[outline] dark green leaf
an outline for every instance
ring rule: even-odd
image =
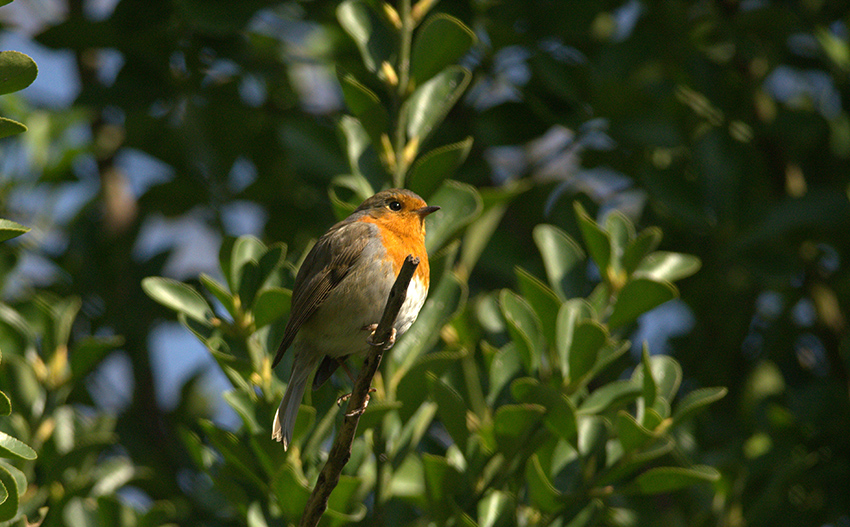
[[[518,379],[511,384],[511,390],[514,398],[521,402],[529,404],[540,404],[547,410],[543,420],[547,427],[563,439],[576,446],[577,429],[576,410],[572,401],[559,391],[549,386],[540,384],[536,379],[526,377]]]
[[[510,457],[526,444],[534,427],[540,422],[547,409],[541,405],[537,404],[520,404],[516,405],[505,405],[498,408],[494,416],[494,431],[497,443],[501,452]]]
[[[411,79],[416,86],[429,79],[448,66],[453,64],[467,52],[476,40],[475,33],[457,19],[442,13],[438,13],[428,19],[420,28],[413,43],[410,70]]]
[[[611,241],[608,234],[589,216],[579,202],[575,202],[574,206],[581,233],[587,247],[590,255],[598,267],[603,278],[607,278],[607,274],[611,256]]]
[[[656,390],[657,396],[666,401],[672,401],[675,396],[683,376],[681,367],[676,360],[671,357],[664,355],[658,355],[649,357],[647,352],[648,366],[654,379],[653,383],[657,386]],[[633,375],[633,381],[637,383],[644,383],[644,368],[637,368]],[[652,406],[654,401],[647,405]]]
[[[598,499],[592,499],[589,504],[576,514],[565,527],[591,527],[599,524],[605,509],[603,502]]]
[[[206,300],[193,288],[185,284],[172,279],[159,277],[148,277],[142,280],[142,287],[146,294],[159,303],[204,324],[208,324],[214,317],[212,310]]]
[[[438,405],[438,416],[455,443],[463,450],[469,437],[469,430],[467,424],[467,414],[468,410],[465,402],[456,389],[437,377],[432,373],[427,373],[429,392]]]
[[[641,474],[636,478],[634,483],[641,494],[656,494],[670,492],[701,483],[708,483],[716,481],[720,478],[719,472],[711,467],[698,465],[690,468],[674,467],[661,467],[653,468]]]
[[[575,328],[578,323],[586,319],[591,319],[593,315],[593,311],[589,304],[582,299],[573,299],[565,302],[559,310],[556,325],[557,334],[556,339],[559,364],[564,378],[569,377],[569,356],[570,350],[575,339]]]
[[[678,290],[670,282],[660,282],[645,278],[635,278],[627,282],[618,295],[613,311],[608,321],[608,325],[612,328],[618,328],[634,322],[639,316],[668,301],[678,297]]]
[[[551,288],[558,294],[562,301],[567,300],[569,293],[566,286],[566,278],[579,262],[584,260],[585,254],[577,242],[559,228],[551,225],[542,224],[535,226],[533,232],[533,238],[541,254]]]
[[[19,491],[15,478],[6,467],[6,465],[0,465],[0,501],[0,521],[7,521],[15,517],[18,513],[19,497]]]
[[[4,392],[0,391],[0,415],[5,416],[10,415],[12,409],[10,400],[8,397]]]
[[[260,292],[255,299],[253,310],[254,315],[255,327],[258,329],[286,316],[289,312],[291,307],[291,290],[280,288],[269,288]]]
[[[590,320],[584,320],[575,325],[573,340],[568,352],[569,376],[571,382],[580,382],[593,368],[597,360],[600,351],[608,339],[606,328],[597,322]]]
[[[511,290],[503,289],[500,294],[499,298],[501,310],[506,321],[509,332],[527,372],[532,373],[536,371],[539,365],[539,353],[538,344],[540,337],[539,323],[534,312],[525,300]]]
[[[562,506],[560,501],[561,497],[561,493],[557,490],[547,476],[541,465],[538,455],[534,454],[530,458],[526,464],[525,475],[530,501],[538,508],[545,513],[553,513],[559,510]]]
[[[378,150],[381,146],[381,136],[388,133],[388,125],[389,119],[385,108],[376,94],[348,73],[338,75],[346,104],[353,115],[357,118],[369,137],[373,146]]]
[[[475,188],[470,185],[447,179],[429,199],[429,205],[441,206],[441,210],[429,216],[426,222],[426,244],[429,254],[444,246],[456,233],[471,222],[480,214],[482,207],[481,197]]]
[[[474,142],[471,136],[459,142],[439,147],[421,156],[413,166],[408,182],[408,187],[426,199],[436,191],[444,180],[451,178],[455,171],[466,159]]]
[[[643,374],[641,379],[643,388],[642,394],[643,404],[647,407],[652,407],[655,403],[656,398],[658,391],[658,387],[652,372],[650,357],[648,347],[645,342],[643,346],[641,365],[642,372]]]
[[[684,396],[677,406],[673,414],[673,419],[675,423],[680,423],[693,417],[712,403],[722,398],[728,393],[728,389],[724,387],[712,387],[708,388],[698,389],[691,392]]]
[[[617,380],[603,386],[596,390],[587,397],[579,407],[579,414],[600,414],[618,406],[622,406],[632,402],[641,394],[642,386],[632,380]]]
[[[448,367],[462,358],[465,353],[464,351],[454,352],[443,351],[420,355],[409,369],[397,371],[392,378],[391,384],[397,397],[404,405],[399,412],[400,418],[406,422],[420,406],[428,394],[427,376],[428,372],[440,377]]]
[[[210,276],[204,273],[200,273],[199,280],[204,287],[219,301],[232,317],[236,317],[237,312],[233,298],[220,283]]]
[[[515,270],[520,291],[524,299],[530,304],[541,323],[541,330],[546,339],[550,349],[555,351],[557,339],[557,319],[561,306],[561,302],[552,290],[537,278],[518,266]]]
[[[417,140],[421,146],[431,133],[443,120],[449,111],[464,92],[471,78],[471,73],[466,69],[459,66],[450,66],[419,86],[405,103],[402,109],[406,120],[407,135],[410,140]]]
[[[636,239],[632,241],[626,249],[623,255],[622,262],[623,268],[629,276],[638,268],[638,266],[645,257],[657,248],[662,238],[662,231],[656,227],[649,227],[637,235]]]
[[[311,492],[307,486],[307,482],[302,480],[296,473],[295,469],[290,464],[286,464],[281,467],[279,472],[273,480],[271,485],[279,507],[289,519],[293,522],[303,514]]]
[[[0,95],[10,93],[21,90],[29,86],[37,78],[38,68],[35,62],[28,56],[22,53],[15,51],[2,51],[0,54]]]
[[[0,117],[0,139],[25,132],[29,129],[25,125],[17,121],[11,119]],[[19,234],[15,234],[13,237]],[[0,241],[4,241],[1,238]]]
[[[632,241],[636,236],[634,227],[630,220],[620,211],[615,210],[608,214],[605,220],[605,230],[608,234],[611,242],[611,264],[614,269],[618,271],[624,268],[622,261],[624,254]]]
[[[621,410],[617,414],[615,423],[619,439],[625,452],[629,452],[641,447],[653,438],[652,433],[641,425],[628,413]]]

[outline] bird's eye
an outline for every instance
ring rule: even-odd
[[[393,211],[400,211],[402,208],[402,204],[398,201],[393,200],[388,203],[388,207]]]

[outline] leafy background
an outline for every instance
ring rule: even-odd
[[[298,501],[333,425],[331,405],[345,384],[313,393],[315,428],[296,459],[262,444],[282,383],[263,366],[263,352],[277,336],[293,268],[310,243],[367,191],[403,179],[400,163],[443,152],[430,171],[414,166],[404,182],[444,208],[428,240],[449,302],[431,324],[449,323],[418,351],[437,351],[413,390],[436,413],[396,436],[394,427],[413,418],[391,398],[371,410],[370,437],[386,438],[382,471],[362,446],[328,522],[508,524],[850,525],[847,298],[850,207],[848,203],[850,14],[844,2],[640,2],[462,1],[438,3],[437,37],[413,42],[412,54],[427,57],[442,45],[463,53],[419,60],[412,82],[445,74],[458,102],[427,113],[436,121],[410,119],[399,142],[397,117],[410,93],[389,90],[380,58],[397,59],[391,22],[378,2],[177,1],[17,2],[0,8],[0,48],[24,51],[39,64],[39,76],[29,89],[0,97],[0,116],[25,124],[29,131],[0,141],[0,214],[33,230],[1,246],[0,380],[13,405],[0,428],[35,448],[38,460],[13,460],[31,485],[21,489],[20,511],[49,525],[272,525],[295,521]],[[679,298],[617,328],[602,320],[608,343],[633,342],[589,391],[622,381],[627,399],[591,409],[603,420],[583,427],[579,469],[557,447],[540,447],[470,497],[464,477],[492,475],[480,451],[518,453],[515,432],[536,419],[522,397],[547,400],[520,381],[473,410],[508,407],[501,436],[445,410],[472,401],[469,356],[486,389],[505,366],[492,358],[509,346],[545,351],[562,345],[537,303],[587,297],[594,309],[606,307],[594,290],[623,284],[588,238],[592,218],[616,241],[630,224],[661,227],[660,251],[697,256],[700,272],[676,276]],[[639,408],[660,394],[681,406],[687,394],[719,385],[729,395],[665,435],[677,445],[656,463],[690,469],[676,482],[711,481],[646,497],[623,485],[604,495],[607,438],[639,448],[648,413]],[[152,276],[172,278],[198,291],[222,290],[204,298],[229,325],[212,328],[203,303],[181,326],[144,292],[163,285]],[[642,375],[656,363],[681,365],[680,393],[644,388]],[[264,282],[240,289],[242,264],[276,251]],[[417,135],[419,156],[391,161],[380,147],[383,125],[395,155]],[[241,311],[227,301],[246,292],[259,296],[266,329],[258,333],[257,302]],[[553,266],[564,254],[589,255],[594,263],[559,270]],[[549,379],[530,358],[519,377]],[[448,32],[455,18],[476,35],[467,52],[465,31]],[[355,25],[367,20],[374,38],[358,39]],[[560,256],[547,258],[541,239],[554,240]],[[185,326],[220,354],[208,353]],[[653,359],[641,357],[644,340]],[[292,500],[267,498],[280,491]]]

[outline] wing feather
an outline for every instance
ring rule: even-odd
[[[272,367],[276,366],[292,343],[299,329],[309,319],[328,297],[331,292],[347,275],[362,253],[369,239],[373,225],[364,222],[352,221],[344,221],[335,225],[324,235],[320,238],[305,259],[297,274],[293,289],[291,314],[284,333],[284,337],[277,351]]]

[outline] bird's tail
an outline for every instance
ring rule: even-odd
[[[275,416],[273,426],[272,439],[283,443],[284,450],[288,449],[291,442],[296,418],[309,376],[315,368],[317,362],[311,359],[308,353],[296,353],[295,359],[289,383]]]

